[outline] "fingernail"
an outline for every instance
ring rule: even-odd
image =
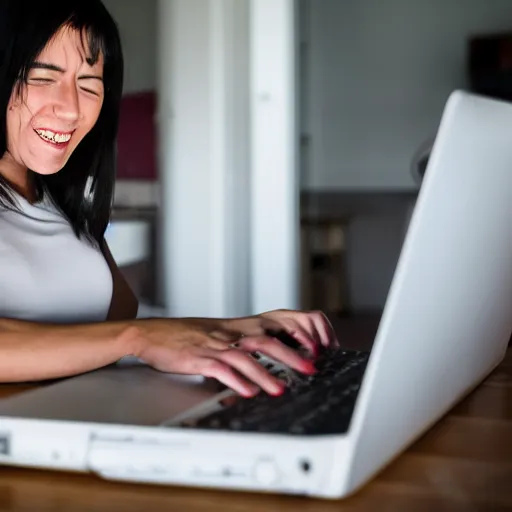
[[[308,361],[303,361],[302,367],[303,367],[305,373],[313,374],[317,373],[317,370],[315,366],[312,362]]]
[[[280,396],[285,392],[286,388],[287,387],[283,384],[281,385],[276,385],[278,386],[277,390],[272,393],[273,396]]]

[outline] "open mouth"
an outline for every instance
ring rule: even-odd
[[[34,131],[38,134],[41,139],[56,146],[64,146],[68,144],[71,138],[72,133],[65,133],[55,132],[50,130],[44,129],[35,129]]]

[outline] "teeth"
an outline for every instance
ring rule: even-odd
[[[71,134],[62,134],[50,131],[51,130],[39,130],[39,129],[35,131],[44,139],[51,142],[62,143],[67,142],[71,139]]]

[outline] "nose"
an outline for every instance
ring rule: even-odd
[[[69,124],[77,123],[81,116],[78,92],[76,86],[69,84],[63,84],[59,89],[58,98],[54,105],[54,111],[56,116],[63,121]]]

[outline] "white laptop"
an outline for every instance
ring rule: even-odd
[[[512,328],[512,105],[456,91],[448,100],[371,353],[334,352],[322,363],[319,377],[308,378],[281,371],[291,386],[281,398],[263,396],[248,400],[221,400],[234,394],[210,380],[159,373],[139,363],[126,362],[20,394],[0,401],[0,463],[8,465],[91,472],[111,480],[233,489],[338,498],[355,492],[471,391],[498,365],[505,353]]]

